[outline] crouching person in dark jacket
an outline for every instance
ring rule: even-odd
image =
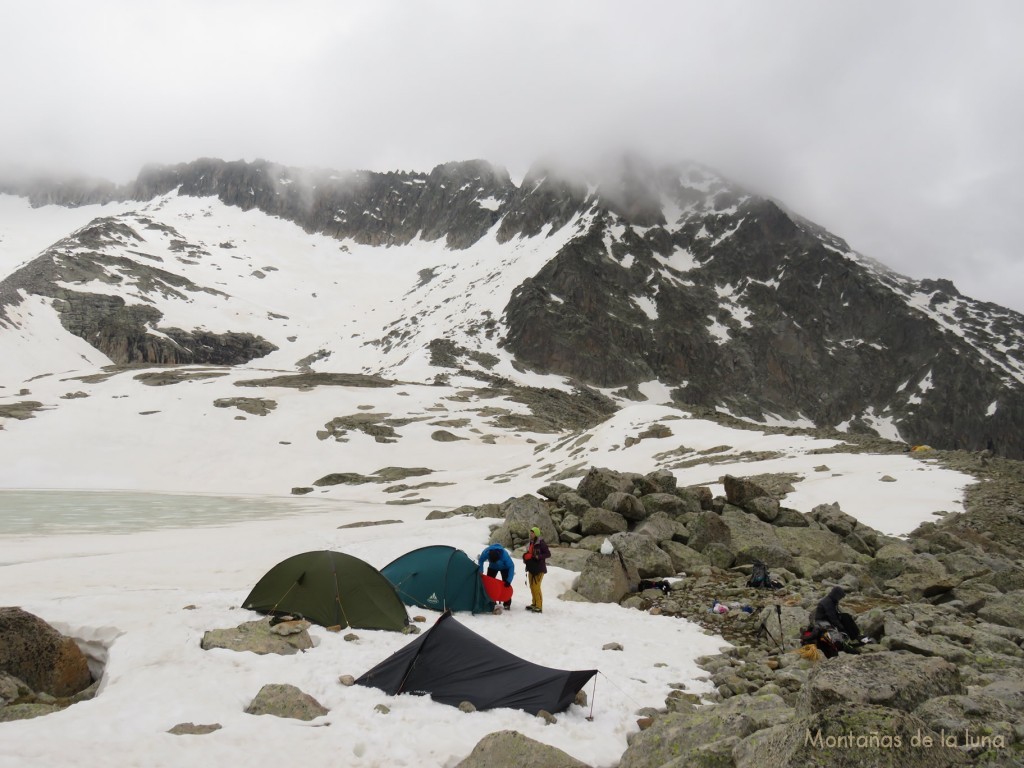
[[[813,614],[812,623],[819,627],[826,623],[843,635],[841,649],[856,652],[855,647],[863,642],[860,630],[851,614],[840,611],[839,602],[847,595],[843,587],[835,586],[817,605]]]

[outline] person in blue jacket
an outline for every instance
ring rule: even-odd
[[[478,559],[478,566],[483,570],[486,561],[486,576],[495,577],[500,573],[503,581],[507,588],[511,586],[514,575],[514,562],[506,549],[501,544],[492,544],[482,551]],[[505,609],[510,609],[511,599],[503,603]]]

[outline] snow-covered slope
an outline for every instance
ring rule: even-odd
[[[51,300],[66,329],[118,363],[257,365],[280,370],[361,372],[429,382],[457,367],[523,383],[526,370],[557,374],[595,387],[631,387],[653,379],[674,390],[677,402],[718,409],[746,419],[872,432],[901,441],[1024,456],[1019,436],[1024,422],[1024,316],[962,296],[948,280],[914,282],[851,250],[841,239],[767,199],[750,194],[698,164],[656,166],[629,157],[592,177],[537,166],[516,186],[505,171],[481,161],[443,164],[426,174],[313,171],[276,165],[208,160],[147,170],[126,187],[38,184],[22,190],[39,208],[5,195],[0,264],[9,274],[0,283],[0,348],[32,342],[23,325],[26,296]],[[11,369],[12,379],[48,371],[23,363]],[[79,230],[61,229],[95,215]],[[52,370],[67,368],[60,354]]]
[[[203,493],[288,495],[293,488],[305,488],[318,497],[414,505],[425,510],[491,502],[534,491],[548,481],[578,477],[592,465],[645,473],[662,467],[674,471],[682,485],[703,484],[719,489],[720,476],[790,471],[802,478],[787,503],[803,511],[844,498],[843,509],[888,533],[905,533],[936,512],[959,510],[958,492],[969,479],[900,454],[853,457],[843,452],[820,455],[838,441],[765,434],[698,419],[672,406],[622,401],[620,410],[591,428],[552,433],[533,419],[530,404],[515,401],[516,394],[484,387],[466,377],[444,386],[410,383],[387,386],[263,386],[276,372],[207,367],[167,370],[141,369],[91,375],[51,375],[29,382],[30,396],[43,405],[30,419],[7,419],[0,435],[0,487],[147,490]],[[359,474],[361,482],[315,485],[318,480],[341,473]],[[865,482],[878,483],[878,496],[861,497],[855,486]],[[671,435],[634,440],[657,424],[667,428]],[[407,474],[378,474],[388,467],[410,470]],[[900,482],[879,483],[886,474]]]
[[[471,204],[501,214],[480,237],[457,248],[418,235],[375,246],[357,233],[328,236],[259,209],[171,191],[149,199],[78,207],[28,206],[19,198],[0,196],[4,215],[0,324],[0,487],[156,490],[240,494],[288,494],[296,488],[320,496],[436,507],[485,502],[532,491],[548,480],[578,476],[591,464],[641,472],[670,467],[684,484],[716,484],[720,475],[790,470],[804,477],[794,498],[807,507],[836,500],[846,479],[841,470],[814,473],[811,452],[832,443],[807,439],[781,449],[760,433],[727,429],[673,407],[689,382],[654,378],[630,390],[606,387],[606,405],[573,420],[552,417],[580,400],[575,379],[523,366],[508,344],[518,317],[510,310],[523,286],[540,286],[552,275],[578,275],[580,265],[572,260],[600,232],[601,270],[649,276],[625,297],[635,313],[657,323],[672,290],[689,291],[695,279],[710,280],[721,312],[711,318],[726,341],[752,326],[751,291],[771,285],[762,263],[743,285],[721,273],[729,253],[701,244],[742,238],[744,222],[756,214],[752,199],[705,172],[689,171],[634,204],[630,215],[648,226],[632,226],[622,210],[629,201],[596,187],[575,189],[557,221],[533,215],[538,196],[553,195],[547,175]],[[906,518],[882,517],[884,531],[903,532],[942,508],[964,478],[946,475],[923,485],[891,484],[891,502]],[[585,310],[601,279],[595,270],[592,283],[553,283],[545,296],[556,315]],[[921,304],[911,285],[849,252],[838,238],[796,221],[842,259],[874,270],[911,304]],[[244,338],[247,351],[231,363],[165,367],[139,362],[148,355],[184,363],[221,342]],[[902,456],[878,456],[876,474],[930,474],[928,466]],[[672,238],[693,230],[690,249],[679,244],[652,249],[637,237],[658,240],[659,220]],[[672,437],[626,442],[656,423],[671,427]],[[899,438],[898,430],[882,412],[872,423],[886,436]],[[904,387],[911,401],[930,385],[927,377]],[[282,176],[272,186],[275,195],[293,188]],[[555,405],[546,405],[546,389],[563,393]],[[347,473],[358,477],[342,483],[324,478]],[[388,466],[404,470],[386,478],[377,473]],[[502,234],[512,219],[522,231]],[[356,217],[355,204],[347,203],[345,217]],[[430,186],[403,180],[402,189]]]

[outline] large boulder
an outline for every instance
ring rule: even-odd
[[[1024,590],[1016,590],[993,598],[986,601],[983,607],[978,610],[978,616],[988,622],[999,625],[1024,630]]]
[[[767,545],[780,546],[780,541],[775,527],[759,519],[754,515],[731,505],[726,505],[721,515],[721,519],[729,528],[732,547],[738,550],[753,545]]]
[[[677,489],[676,494],[688,504],[692,506],[691,511],[696,512],[703,510],[711,510],[714,503],[714,496],[710,488],[706,486],[689,486],[689,487]]]
[[[723,521],[722,517],[709,511],[703,511],[687,526],[691,534],[687,545],[699,552],[703,552],[710,544],[720,544],[731,549],[732,539],[730,527]]]
[[[994,599],[1000,594],[998,589],[993,585],[975,580],[968,582],[962,583],[949,592],[948,597],[959,602],[965,611],[976,613],[990,600]]]
[[[314,698],[292,685],[286,684],[268,684],[263,686],[257,695],[245,710],[246,714],[261,715],[271,715],[283,718],[288,718],[308,721],[327,714],[329,710],[325,708]]]
[[[849,535],[858,525],[858,521],[850,515],[843,513],[838,503],[817,505],[808,515],[812,520],[820,523],[841,537]]]
[[[663,513],[656,513],[639,524],[633,529],[632,533],[646,536],[658,542],[672,540],[685,542],[688,538],[688,533],[686,527]]]
[[[672,494],[676,492],[677,488],[677,480],[674,474],[670,471],[666,469],[659,469],[645,475],[643,479],[645,488],[653,488],[655,493],[663,493]]]
[[[921,635],[906,627],[895,622],[890,621],[885,624],[884,648],[896,651],[906,651],[923,656],[937,657],[958,665],[967,664],[973,662],[973,654],[970,650],[939,635]]]
[[[793,558],[780,539],[775,527],[759,519],[755,515],[732,506],[727,506],[723,511],[721,518],[729,528],[731,537],[731,549],[736,555],[736,563],[750,563],[761,559],[771,567],[793,569],[795,564]]]
[[[780,513],[780,505],[777,500],[767,497],[756,497],[747,501],[743,508],[753,514],[761,520],[770,523],[775,523]]]
[[[456,765],[455,768],[589,768],[586,764],[559,749],[534,740],[516,731],[506,730],[489,734],[479,741],[470,754]]]
[[[611,536],[610,540],[616,551],[622,554],[627,563],[635,567],[640,578],[655,578],[674,575],[675,571],[670,556],[660,548],[655,540],[648,536],[629,533],[618,533]]]
[[[710,561],[707,557],[686,545],[675,541],[663,541],[659,543],[659,548],[666,552],[671,559],[673,570],[676,574],[690,572],[699,567],[709,565]]]
[[[854,563],[866,560],[863,556],[844,543],[843,539],[831,531],[823,528],[797,527],[781,527],[775,529],[776,536],[783,546],[796,557],[806,557],[821,563],[833,562]]]
[[[632,493],[634,489],[634,480],[637,475],[620,473],[609,469],[592,467],[580,482],[577,489],[577,493],[588,501],[591,506],[600,507],[610,494],[617,492]]]
[[[873,556],[879,548],[881,540],[877,532],[864,526],[861,526],[845,537],[844,542],[853,549],[862,554],[869,556]]]
[[[576,536],[581,536],[582,522],[581,518],[574,514],[569,513],[564,515],[560,524],[560,537],[564,542],[569,535]],[[578,538],[572,539],[578,541]]]
[[[810,523],[805,515],[798,511],[790,508],[780,506],[778,514],[771,524],[780,527],[808,527]]]
[[[1017,679],[1006,678],[997,680],[986,685],[971,690],[972,696],[987,699],[993,699],[1019,713],[1024,713],[1024,679]],[[1019,716],[1018,719],[1024,719]]]
[[[737,549],[735,553],[735,565],[753,564],[758,561],[764,562],[771,568],[782,568],[794,572],[799,570],[797,561],[783,547],[768,545],[754,545]]]
[[[595,552],[587,560],[584,564],[575,589],[576,592],[591,602],[606,603],[616,603],[636,588],[640,578],[635,566],[628,562],[617,552],[607,555]]]
[[[640,501],[646,510],[647,516],[662,512],[671,517],[675,517],[692,512],[699,512],[700,508],[674,494],[657,492],[641,496]]]
[[[579,548],[563,547],[551,547],[551,556],[547,562],[548,566],[553,566],[580,573],[586,561],[592,553],[591,551]]]
[[[764,768],[768,766],[827,766],[831,768],[862,768],[869,766],[892,768],[935,768],[970,764],[970,760],[955,748],[945,747],[938,733],[932,732],[921,718],[899,710],[872,705],[837,705],[778,726],[758,731],[745,737],[737,744],[732,753],[734,768]]]
[[[929,631],[933,634],[953,639],[965,645],[982,652],[992,652],[1010,656],[1024,657],[1024,651],[1012,638],[997,633],[1001,628],[984,622],[974,626],[956,623],[957,624],[938,624],[931,627]]]
[[[571,487],[559,482],[554,482],[544,486],[537,490],[537,494],[552,501],[558,501],[561,495],[572,492]]]
[[[205,632],[200,644],[203,651],[218,648],[242,652],[247,651],[262,655],[270,654],[291,655],[312,648],[313,644],[307,630],[309,622],[300,622],[306,626],[298,626],[299,631],[293,632],[274,631],[279,625],[271,626],[271,618],[267,618],[243,623],[233,628],[216,629]]]
[[[1010,592],[1020,590],[1024,590],[1024,568],[1011,565],[1004,567],[993,565],[993,573],[985,577],[984,580],[993,585],[1003,592]]]
[[[736,561],[736,556],[733,550],[725,544],[714,542],[709,544],[703,549],[702,553],[713,567],[721,569],[727,569],[732,567]]]
[[[619,514],[629,521],[637,522],[642,520],[649,514],[641,502],[634,494],[622,492],[613,492],[604,499],[600,506]]]
[[[58,697],[68,697],[88,688],[92,681],[86,658],[73,639],[63,635],[42,619],[17,607],[2,607],[0,611],[0,670],[18,678],[35,691]]]
[[[628,531],[628,522],[619,514],[610,510],[592,506],[583,516],[580,526],[581,533],[586,536],[597,535],[608,535]]]
[[[729,475],[725,475],[722,480],[728,503],[745,508],[748,501],[757,498],[770,497],[769,492],[760,484],[748,478],[739,478]]]
[[[903,569],[898,576],[884,581],[885,587],[916,601],[925,598],[930,598],[950,591],[959,583],[959,578],[948,573],[943,565],[934,555],[920,554],[903,560]]]
[[[512,498],[502,504],[501,508],[504,513],[504,522],[491,533],[491,543],[499,543],[509,549],[522,545],[528,541],[530,528],[535,526],[541,528],[541,536],[551,547],[559,541],[558,531],[552,519],[546,504],[536,496],[525,495]]]
[[[932,697],[962,694],[964,690],[957,667],[941,658],[926,657],[909,653],[885,651],[866,655],[849,655],[843,654],[818,665],[810,674],[797,703],[798,713],[802,715],[821,711],[833,706],[857,704],[886,706],[909,711]]]
[[[978,696],[961,695],[937,697],[921,704],[913,713],[919,717],[934,731],[956,734],[961,744],[965,742],[968,731],[974,734],[974,740],[983,735],[991,736],[993,741],[998,737],[1003,748],[1017,741],[1013,724],[1021,722],[1020,714],[999,700]]]
[[[577,493],[573,492],[569,492],[560,495],[557,501],[558,505],[568,513],[580,517],[592,506],[589,502]]]
[[[1010,561],[983,553],[971,553],[959,551],[957,552],[936,555],[938,560],[948,572],[957,574],[961,582],[976,579],[989,580],[985,577],[991,577],[997,569],[1002,570],[1013,566]]]

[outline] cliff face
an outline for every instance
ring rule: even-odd
[[[672,388],[677,402],[716,407],[753,419],[776,418],[900,436],[909,442],[968,449],[990,448],[1013,458],[1024,458],[1024,354],[1021,349],[1024,316],[961,296],[948,281],[913,282],[851,251],[841,240],[767,199],[751,196],[701,167],[654,167],[629,157],[610,173],[588,179],[537,166],[516,186],[505,171],[481,161],[442,164],[428,173],[311,172],[272,164],[204,160],[176,166],[146,168],[131,185],[35,183],[5,190],[26,195],[37,205],[154,200],[164,195],[209,199],[293,221],[306,231],[365,246],[399,248],[421,241],[438,241],[455,250],[489,247],[536,253],[553,233],[566,234],[563,245],[526,279],[502,286],[510,297],[500,322],[477,340],[480,354],[506,349],[523,365],[603,388],[621,388],[656,379]],[[145,233],[116,218],[96,220],[0,283],[0,313],[27,293],[51,298],[64,326],[119,362],[247,362],[277,348],[257,333],[170,327],[147,301],[125,301],[117,286],[131,284],[138,295],[230,291],[195,279],[187,268],[171,269],[130,255]],[[185,264],[212,258],[205,246],[178,240]],[[423,263],[419,282],[429,283],[435,274]],[[81,287],[96,280],[108,286],[100,293]]]
[[[607,206],[592,227],[516,291],[508,307],[508,347],[533,366],[577,377],[603,387],[618,387],[651,378],[679,384],[673,395],[679,402],[724,408],[737,415],[758,419],[770,415],[869,432],[893,423],[906,441],[1021,455],[1024,446],[1017,431],[1024,415],[1022,337],[1024,316],[961,296],[948,281],[914,283],[852,253],[843,242],[771,202],[728,189],[707,191],[652,174],[641,199],[661,198],[665,210],[682,213],[661,225],[647,212],[637,222]]]
[[[498,219],[497,210],[515,191],[507,173],[482,162],[454,163],[439,166],[428,174],[358,172],[343,174],[325,171],[302,171],[264,162],[248,163],[211,160],[168,168],[152,168],[144,172],[127,192],[136,200],[146,200],[177,189],[179,194],[197,197],[216,197],[226,204],[246,210],[255,209],[293,221],[310,231],[374,246],[402,245],[418,236],[429,241],[444,237],[451,248],[466,247],[481,238]]]

